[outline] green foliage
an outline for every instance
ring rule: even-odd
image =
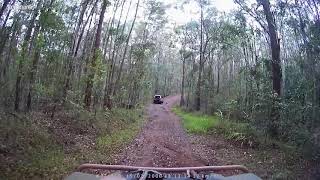
[[[23,159],[18,159],[19,163],[10,165],[18,166],[16,168],[12,167],[7,169],[8,170],[1,175],[10,179],[14,179],[18,177],[29,178],[39,178],[52,177],[52,175],[56,177],[60,176],[59,173],[64,172],[66,167],[64,164],[64,157],[63,150],[46,130],[40,127],[33,122],[29,118],[31,117],[20,117],[21,119],[12,118],[5,116],[2,117],[8,118],[8,123],[2,123],[0,127],[1,132],[1,136],[11,135],[7,141],[5,146],[8,150],[13,151],[18,155],[16,156]],[[0,139],[2,143],[4,139]]]
[[[214,132],[224,135],[226,138],[239,143],[243,145],[243,144],[251,146],[256,143],[257,137],[257,132],[253,129],[251,125],[247,123],[241,123],[228,120],[224,120],[216,116],[211,116],[200,114],[190,113],[186,112],[179,108],[174,108],[173,111],[182,118],[184,127],[187,131],[187,132],[199,134],[206,134]]]
[[[311,39],[311,40],[309,44],[307,45],[311,46],[313,54],[314,52],[316,56],[320,54],[320,47],[319,49],[320,41],[320,21],[319,19],[317,20],[312,24],[310,28],[310,33],[309,31]]]
[[[195,115],[191,113],[187,113],[182,110],[178,108],[174,108],[173,111],[174,112],[181,117],[182,117],[183,121],[184,122],[182,122],[185,129],[190,133],[194,133],[205,134],[209,132],[209,130],[213,128],[218,121],[218,119],[217,117],[202,115]]]
[[[55,12],[51,10],[43,10],[41,13],[39,20],[40,22],[41,27],[42,27],[48,31],[55,30],[60,30],[64,28],[65,27],[64,22],[61,16],[60,16]]]
[[[37,38],[36,41],[36,48],[41,49],[43,47],[45,47],[45,38],[43,34],[44,33],[40,33]]]
[[[164,3],[157,0],[148,0],[147,3],[148,8],[147,9],[147,15],[146,15],[149,19],[147,20],[149,20],[156,24],[156,30],[159,30],[167,21],[166,17],[165,16],[164,17],[166,8],[164,4]]]
[[[0,120],[5,122],[4,117],[7,123],[0,123],[0,143],[6,145],[0,147],[3,150],[7,152],[10,157],[15,154],[13,161],[0,165],[0,171],[3,179],[60,179],[74,170],[75,167],[85,162],[92,162],[99,163],[104,162],[109,163],[110,157],[130,142],[138,133],[144,121],[141,109],[114,109],[111,111],[99,111],[95,113],[88,113],[84,111],[75,111],[75,107],[69,111],[64,111],[64,113],[73,114],[71,117],[63,116],[70,131],[71,138],[76,138],[84,135],[82,134],[73,134],[82,129],[87,129],[91,127],[96,127],[90,129],[91,133],[84,132],[85,137],[91,139],[94,143],[87,147],[82,147],[78,149],[69,145],[58,143],[60,137],[66,138],[61,134],[57,134],[52,131],[56,128],[68,128],[66,127],[60,127],[59,123],[56,123],[57,119],[39,119],[44,117],[28,116],[24,116],[16,115],[19,119],[1,114]],[[45,121],[56,125],[50,128],[43,126],[42,122],[49,123]]]
[[[96,54],[97,58],[96,63],[95,70],[94,70],[96,75],[94,81],[96,83],[102,81],[107,73],[106,72],[106,66],[103,62],[103,55],[101,50],[100,49],[96,51],[97,55]]]
[[[97,139],[97,147],[100,152],[106,154],[110,155],[115,153],[120,150],[123,146],[132,141],[139,131],[144,121],[144,119],[141,114],[143,112],[140,110],[116,109],[113,109],[111,112],[103,113],[103,116],[108,117],[104,120],[99,118],[101,112],[97,114],[97,118],[95,118],[95,123],[99,129],[99,135]],[[107,123],[104,121],[108,119]]]
[[[55,89],[54,86],[50,86],[48,87],[40,83],[36,83],[35,86],[36,95],[42,97],[52,97],[54,94]]]
[[[306,94],[301,92],[307,92],[314,86],[310,82],[300,78],[299,73],[295,66],[288,66],[286,70],[287,76],[286,83],[287,91],[283,92],[283,96],[280,98],[275,95],[271,90],[271,86],[267,80],[270,73],[259,73],[260,76],[253,77],[247,81],[250,88],[245,96],[232,97],[224,95],[223,93],[216,95],[211,106],[218,115],[222,112],[222,117],[226,120],[236,121],[240,123],[244,123],[243,127],[233,129],[234,126],[227,121],[218,124],[218,130],[220,133],[227,132],[234,132],[229,134],[225,134],[227,138],[236,139],[246,139],[246,141],[258,138],[267,137],[271,136],[270,128],[273,125],[271,120],[272,116],[272,107],[278,109],[281,117],[275,122],[279,132],[278,137],[279,141],[293,147],[294,152],[298,151],[306,157],[310,159],[319,159],[319,145],[314,135],[316,131],[312,131],[312,127],[316,125],[317,121],[314,117],[314,113],[318,113],[319,109],[315,108],[311,102],[306,103],[307,98]],[[263,66],[259,66],[257,72],[263,71]],[[248,71],[244,70],[243,73],[247,76]],[[247,130],[250,132],[244,132],[245,136],[243,136],[243,130]],[[259,89],[256,88],[255,83],[259,85]],[[281,149],[289,149],[291,148],[284,147]],[[271,144],[275,142],[270,142]]]
[[[215,127],[215,131],[220,134],[222,134],[228,139],[234,141],[243,145],[253,146],[258,143],[257,137],[257,133],[256,131],[250,124],[246,123],[242,123],[225,120],[220,120]]]
[[[98,137],[97,142],[97,147],[99,150],[100,151],[107,154],[115,153],[115,150],[119,150],[123,145],[128,143],[131,142],[137,133],[137,129],[135,128],[131,128],[133,129],[120,130],[111,135],[106,136],[102,136]]]
[[[53,146],[47,148],[49,149],[33,149],[28,151],[32,151],[28,157],[28,159],[26,163],[21,164],[20,163],[18,168],[23,177],[35,178],[35,177],[39,178],[52,177],[52,176],[57,178],[59,173],[66,171],[66,170],[68,166],[64,166],[64,158],[65,156],[62,149],[58,146],[57,145]],[[37,144],[42,148],[44,147],[40,144]]]

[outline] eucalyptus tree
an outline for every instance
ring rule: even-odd
[[[118,89],[122,74],[124,64],[127,54],[129,46],[129,43],[133,30],[137,17],[138,9],[139,11],[140,0],[138,0],[138,2],[136,4],[136,8],[134,18],[131,24],[131,26],[128,34],[126,39],[125,48],[124,48],[121,60],[120,66],[117,77],[115,84],[115,86],[113,91],[113,95],[114,97]],[[129,10],[128,11],[129,13]]]
[[[50,46],[54,43],[49,41],[54,38],[53,37],[62,35],[61,30],[65,28],[64,23],[61,16],[59,16],[56,12],[52,11],[56,8],[53,0],[49,2],[45,3],[43,7],[38,21],[33,33],[32,42],[30,46],[29,51],[34,51],[31,64],[29,68],[28,77],[29,79],[27,97],[26,107],[28,111],[31,111],[32,99],[35,89],[34,85],[35,83],[36,73],[38,69],[39,59],[40,61],[41,52],[44,50],[50,49]]]
[[[254,18],[260,25],[263,30],[268,34],[270,43],[271,54],[272,60],[271,59],[272,75],[272,85],[274,93],[278,96],[281,96],[281,91],[282,75],[280,55],[280,39],[278,36],[278,28],[275,19],[274,14],[271,9],[271,5],[269,0],[257,0],[257,4],[252,4],[255,6],[255,10],[251,10],[245,1],[235,0],[236,3],[240,5],[241,8]],[[272,117],[270,130],[272,135],[277,136],[278,132],[276,125],[276,121],[279,121],[279,109],[276,108],[276,102],[272,107]],[[265,19],[259,9],[260,5],[262,8]]]
[[[93,82],[95,75],[96,62],[101,52],[99,51],[100,47],[101,35],[102,30],[102,26],[105,14],[106,9],[109,2],[108,0],[103,0],[103,2],[101,6],[101,11],[99,19],[99,21],[96,34],[95,37],[93,53],[92,52],[93,56],[91,62],[89,66],[90,69],[89,72],[86,84],[86,87],[84,101],[85,107],[88,109],[90,109],[92,99],[91,101],[91,99],[93,84]]]
[[[185,24],[184,26],[178,27],[175,31],[178,38],[178,40],[177,42],[181,44],[181,49],[180,47],[179,53],[181,57],[182,65],[182,72],[181,87],[181,91],[180,106],[184,106],[185,104],[185,82],[186,66],[186,62],[188,58],[190,58],[192,53],[191,52],[187,50],[187,27]]]
[[[93,6],[89,15],[87,19],[83,23],[84,19],[84,16],[89,6],[89,0],[83,0],[81,3],[79,16],[77,20],[77,22],[74,28],[74,32],[72,33],[71,44],[69,51],[68,58],[68,68],[67,73],[64,84],[63,95],[62,101],[65,102],[67,97],[68,91],[70,88],[70,84],[72,72],[74,71],[74,66],[75,62],[78,52],[83,36],[87,24],[93,15],[95,9],[97,5],[98,0],[94,1],[90,1],[93,2]]]
[[[36,18],[37,18],[43,5],[41,0],[39,1],[38,1],[31,19],[28,24],[28,26],[26,32],[23,42],[22,47],[21,57],[19,58],[18,65],[15,87],[15,95],[14,108],[17,112],[19,109],[19,107],[21,99],[21,81],[24,75],[23,69],[28,58],[27,56],[28,56],[27,52],[30,45],[30,42],[29,42],[31,38],[33,29],[34,29],[35,25]]]
[[[3,14],[5,11],[11,0],[4,0],[4,1],[0,10],[0,15],[1,21],[2,23],[2,18]]]
[[[131,25],[127,24],[128,16],[132,5],[132,1],[129,2],[129,7],[125,14],[124,18],[124,22],[120,28],[121,19],[123,15],[124,10],[123,9],[125,1],[122,2],[119,19],[117,25],[114,30],[115,36],[113,42],[113,46],[110,46],[112,50],[110,52],[109,57],[110,61],[108,63],[108,74],[106,80],[104,92],[103,105],[108,108],[111,109],[113,105],[113,98],[116,94],[121,78],[122,72],[121,72],[123,68],[129,46],[129,42],[132,37],[133,28],[136,22],[138,12],[140,3],[140,0],[138,0],[135,7],[135,11],[133,19]],[[128,32],[124,30],[129,26]],[[119,68],[118,72],[115,71]],[[112,37],[112,34],[109,36]]]

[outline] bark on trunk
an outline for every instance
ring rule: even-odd
[[[107,55],[107,51],[109,42],[111,35],[111,31],[112,33],[111,28],[113,27],[114,19],[115,21],[115,16],[118,10],[118,6],[121,0],[116,0],[113,11],[113,15],[111,19],[110,19],[108,23],[108,27],[104,37],[104,42],[105,42],[104,46],[103,50],[104,48],[104,59],[106,59]],[[111,47],[111,44],[110,45]]]
[[[34,83],[37,70],[38,63],[40,58],[41,48],[42,47],[36,47],[36,51],[34,55],[34,58],[32,62],[32,66],[29,74],[29,89],[27,99],[27,111],[29,111],[31,110],[32,100],[32,95],[34,87]]]
[[[126,1],[127,0],[123,0],[121,7],[119,20],[117,24],[116,31],[117,33],[115,38],[114,39],[111,58],[110,65],[109,69],[110,71],[108,75],[106,85],[107,89],[106,94],[104,97],[104,106],[108,108],[108,109],[112,109],[113,104],[112,100],[112,96],[114,87],[114,76],[115,70],[116,58],[115,54],[116,54],[118,48],[116,47],[117,45],[116,41],[118,38],[118,33],[120,25],[120,21],[122,17],[123,13],[124,5]],[[112,44],[112,40],[110,43]]]
[[[17,76],[15,86],[15,93],[14,110],[17,111],[19,110],[19,107],[21,99],[21,82],[22,78],[24,75],[22,71],[23,70],[24,64],[27,58],[27,52],[29,44],[30,39],[32,34],[32,29],[33,31],[35,21],[39,13],[39,11],[41,7],[42,1],[40,0],[38,3],[32,18],[28,26],[22,47],[21,58],[18,62]]]
[[[272,72],[273,88],[274,92],[276,92],[280,97],[281,93],[281,81],[282,75],[281,70],[280,51],[280,39],[278,39],[278,37],[275,23],[274,18],[270,9],[270,4],[269,0],[260,0],[263,6],[264,11],[268,25],[268,32],[271,44],[272,60]]]
[[[115,96],[115,93],[118,88],[122,73],[123,65],[124,65],[124,61],[126,56],[127,50],[129,46],[129,42],[133,29],[136,19],[139,6],[140,2],[140,0],[138,0],[135,13],[134,19],[131,26],[128,36],[126,40],[126,43],[123,55],[122,54],[122,58],[119,71],[115,85],[114,91],[113,93]]]
[[[186,61],[184,57],[183,56],[183,61],[182,74],[182,78],[181,89],[181,93],[180,106],[184,106],[185,105],[184,94],[184,90],[185,84],[184,86],[185,82],[185,61]]]
[[[78,34],[79,31],[82,23],[83,22],[83,18],[89,2],[89,0],[85,0],[80,4],[82,4],[81,7],[82,7],[79,15],[78,22],[75,27],[74,30],[74,32],[72,36],[72,44],[69,52],[68,57],[69,62],[68,63],[66,79],[65,79],[63,91],[62,96],[62,102],[64,103],[67,97],[67,93],[70,88],[71,75],[73,70],[73,65],[75,57],[76,52],[77,54],[78,49],[76,48],[77,44],[77,42],[81,41],[81,39],[79,39]],[[79,37],[81,35],[80,33]]]
[[[261,3],[263,7],[267,22],[268,26],[268,32],[271,44],[269,45],[271,46],[272,60],[271,65],[272,63],[272,77],[273,91],[279,96],[281,96],[281,91],[282,73],[281,69],[280,52],[280,39],[278,39],[278,37],[275,23],[273,15],[270,9],[270,4],[269,0],[260,0]],[[277,97],[273,103],[273,105],[271,115],[270,129],[269,130],[272,136],[277,137],[278,135],[278,128],[277,121],[279,120],[280,116],[279,110],[277,107],[278,99]]]
[[[198,78],[196,94],[195,106],[195,110],[199,111],[201,108],[201,93],[202,79],[203,61],[203,17],[202,2],[200,2],[201,10],[200,27],[200,56],[199,67]]]
[[[219,94],[220,90],[219,92],[220,88],[220,66],[218,62],[217,73],[217,87],[216,94]]]
[[[91,99],[92,94],[93,82],[95,75],[96,59],[97,61],[98,55],[98,51],[100,47],[101,36],[102,28],[102,24],[104,19],[104,15],[106,10],[107,4],[108,3],[107,0],[104,0],[101,9],[101,13],[99,19],[99,23],[97,28],[97,32],[95,37],[95,41],[93,53],[93,57],[90,64],[90,70],[86,84],[87,84],[86,86],[84,102],[85,108],[88,110],[90,110],[91,103],[92,97]]]
[[[4,0],[3,4],[0,10],[0,21],[2,25],[3,21],[2,23],[3,20],[3,16],[2,18],[4,11],[5,11],[7,7],[10,2],[10,0]]]
[[[3,68],[2,75],[3,79],[6,79],[8,73],[8,68],[10,64],[12,52],[17,48],[17,44],[18,40],[17,34],[20,34],[21,28],[20,19],[18,19],[12,24],[13,28],[11,38],[10,40],[8,52],[6,58],[5,56],[5,60]]]

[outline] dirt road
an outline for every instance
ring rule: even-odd
[[[246,166],[253,172],[263,179],[293,179],[289,174],[293,174],[295,178],[300,177],[307,179],[314,179],[307,175],[306,171],[302,161],[298,163],[291,164],[287,160],[285,154],[277,149],[257,149],[242,147],[228,141],[223,137],[217,134],[200,135],[192,134],[186,134],[182,126],[181,119],[171,112],[171,108],[179,102],[179,96],[170,96],[164,99],[164,104],[161,105],[151,104],[147,107],[147,121],[136,139],[127,147],[123,151],[117,158],[116,164],[139,166],[160,167],[175,167],[194,166],[217,165],[231,165],[237,164]],[[220,172],[228,176],[230,172],[226,173]]]
[[[148,120],[142,131],[130,146],[129,145],[123,154],[121,163],[127,165],[143,166],[162,167],[172,167],[195,166],[205,165],[197,157],[192,154],[193,150],[187,135],[183,129],[179,118],[173,113],[170,110],[173,106],[179,102],[179,96],[171,96],[164,98],[163,105],[155,104],[151,104],[147,109]]]

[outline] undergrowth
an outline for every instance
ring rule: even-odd
[[[212,116],[183,111],[181,108],[176,107],[172,110],[183,119],[183,125],[187,132],[191,133],[202,134],[218,133],[224,135],[227,139],[235,141],[241,143],[242,145],[245,144],[252,146],[254,143],[254,139],[256,139],[256,132],[246,123],[240,123],[222,119],[215,115]]]
[[[1,116],[7,119],[1,119],[0,133],[1,135],[0,143],[1,141],[1,160],[6,163],[1,163],[0,168],[1,176],[6,179],[16,179],[20,178],[27,179],[38,179],[46,177],[50,175],[53,178],[58,176],[52,174],[54,174],[63,171],[64,168],[63,163],[64,156],[63,151],[63,147],[59,146],[46,130],[43,129],[26,117],[18,117]]]
[[[131,110],[121,109],[117,109],[112,112],[111,117],[116,117],[118,118],[118,122],[112,121],[107,124],[101,124],[100,128],[100,134],[98,138],[97,139],[97,147],[99,151],[107,154],[111,154],[116,152],[123,147],[123,145],[128,143],[132,141],[139,131],[143,123],[142,119],[143,121],[142,115],[136,112]],[[103,131],[103,129],[109,129],[108,131]],[[109,125],[109,128],[108,127],[104,127],[105,125]]]
[[[218,121],[217,117],[204,115],[198,115],[188,112],[186,112],[181,109],[176,107],[177,108],[173,108],[173,112],[174,112],[181,117],[182,117],[183,121],[182,123],[187,132],[191,133],[195,133],[204,134],[208,133],[212,128],[216,126],[219,120]]]
[[[223,135],[227,140],[230,140],[239,144],[242,146],[257,147],[257,146],[262,147],[269,146],[278,148],[282,149],[287,152],[291,155],[297,155],[295,147],[289,145],[271,138],[262,134],[251,126],[249,123],[245,123],[237,122],[232,120],[224,119],[216,115],[205,115],[198,113],[188,112],[178,107],[173,108],[173,110],[176,114],[182,118],[183,125],[187,132],[191,133],[200,134],[210,134],[215,133]]]
[[[73,113],[72,118],[66,116],[64,122],[69,126],[64,128],[63,125],[54,125],[53,128],[44,126],[44,124],[59,124],[60,119],[44,119],[40,117],[36,117],[32,115],[20,114],[10,115],[1,113],[0,134],[0,160],[5,163],[0,163],[0,170],[1,178],[8,179],[61,179],[67,174],[72,172],[79,165],[83,163],[110,163],[112,155],[117,152],[134,138],[139,131],[144,119],[141,109],[132,110],[122,109],[114,109],[111,111],[101,111],[93,113],[83,112]],[[68,135],[68,133],[72,134],[69,138],[75,141],[78,135],[91,139],[87,141],[92,143],[86,147],[78,148],[76,144],[61,143],[59,134],[54,133],[58,128],[67,129],[64,133]]]
[[[273,166],[273,172],[272,179],[292,179],[297,171],[302,174],[301,169],[302,164],[297,164],[297,162],[301,162],[301,155],[295,147],[269,137],[262,134],[247,123],[242,123],[226,119],[222,119],[219,115],[204,115],[198,112],[188,112],[178,106],[172,109],[182,120],[182,124],[188,133],[203,135],[212,135],[217,134],[234,144],[244,147],[244,152],[250,151],[255,153],[256,157],[256,161],[246,162],[249,168],[254,169],[263,162]],[[279,157],[273,156],[278,153]]]

